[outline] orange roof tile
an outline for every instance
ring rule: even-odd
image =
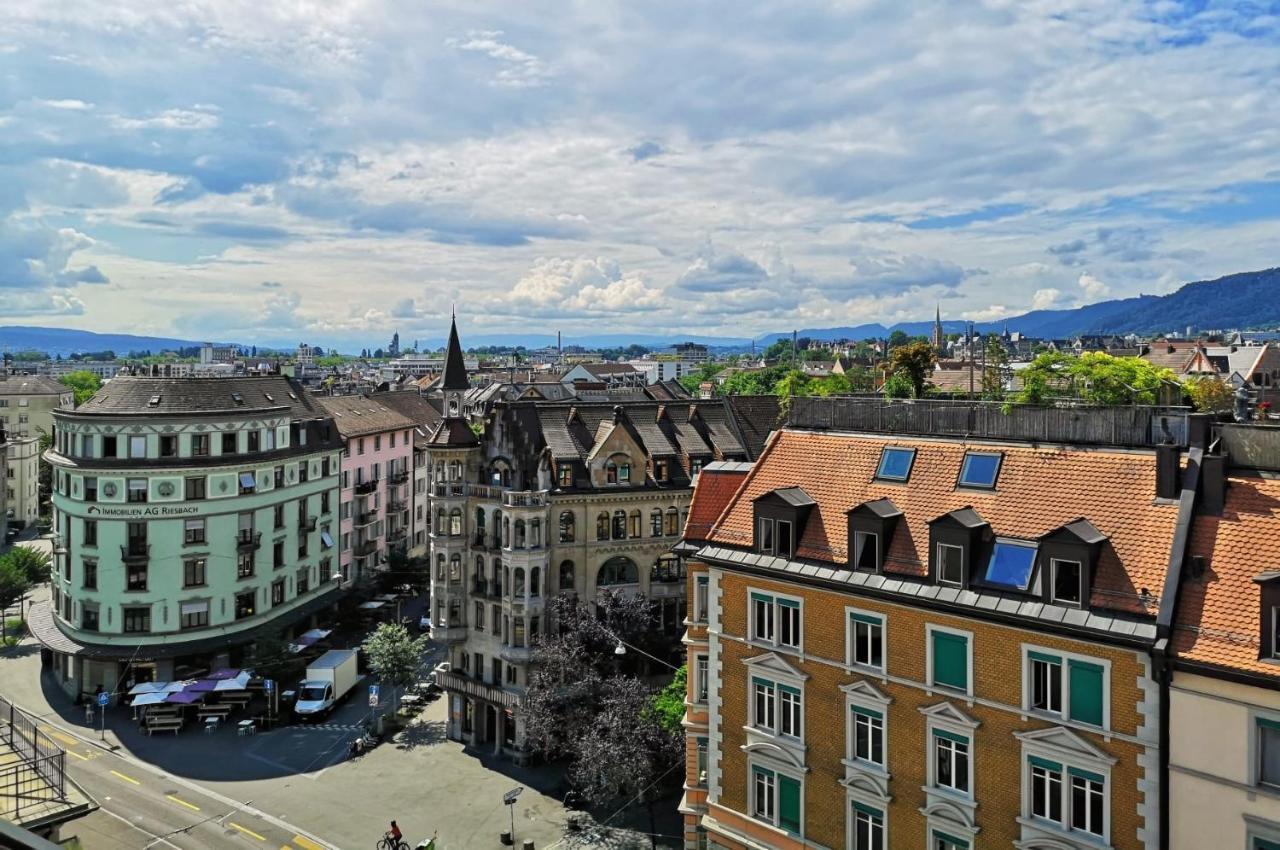
[[[817,501],[797,548],[797,557],[844,565],[847,561],[847,510],[866,501],[890,498],[904,513],[886,553],[885,571],[920,576],[927,574],[928,522],[950,511],[971,505],[989,523],[995,535],[1032,539],[1084,517],[1109,538],[1100,553],[1091,605],[1142,614],[1156,613],[1177,518],[1177,505],[1155,503],[1155,453],[1066,447],[997,446],[1005,455],[994,492],[955,487],[966,448],[993,449],[993,445],[887,435],[820,433],[786,429],[774,437],[708,538],[714,542],[741,547],[752,545],[753,499],[777,488],[800,486]],[[916,447],[916,457],[908,484],[874,481],[882,448],[888,444]]]
[[[1183,658],[1220,667],[1280,678],[1280,664],[1260,660],[1260,590],[1253,577],[1280,566],[1272,545],[1280,536],[1280,480],[1230,475],[1223,516],[1198,516],[1192,526],[1190,553],[1205,557],[1205,571],[1201,580],[1184,580],[1175,621],[1174,650]]]
[[[694,541],[706,540],[714,524],[731,500],[746,477],[748,469],[721,469],[712,467],[703,469],[699,474],[685,525],[684,539]]]

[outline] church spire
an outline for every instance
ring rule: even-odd
[[[933,347],[940,352],[942,350],[945,339],[940,314],[940,303],[936,307],[935,324],[933,329],[932,342]]]
[[[465,364],[456,326],[456,311],[451,320],[451,326],[446,351],[443,378],[440,389],[466,391],[470,386],[467,376]]]

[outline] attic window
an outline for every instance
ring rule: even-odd
[[[293,400],[298,402],[298,398],[295,393],[291,392],[289,392],[289,397]]]
[[[985,582],[1025,592],[1030,585],[1032,573],[1038,548],[1035,543],[1011,540],[996,540],[986,572]]]
[[[959,486],[991,489],[995,487],[1002,460],[1002,455],[998,453],[966,452],[962,465],[958,482]]]
[[[270,402],[274,403],[274,397],[269,393],[264,393],[264,397]]]
[[[148,404],[149,407],[154,407],[158,406],[161,400],[161,395],[157,394],[150,397]]]
[[[915,456],[915,448],[910,448],[889,446],[883,449],[876,475],[876,479],[905,482],[909,479]]]
[[[232,398],[234,402],[238,405],[243,405],[244,401],[242,395],[239,393],[232,393]]]

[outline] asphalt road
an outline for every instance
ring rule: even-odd
[[[39,726],[67,750],[68,769],[73,779],[98,802],[102,812],[128,825],[134,840],[125,846],[142,848],[165,847],[180,850],[267,848],[274,850],[336,850],[335,846],[253,807],[252,801],[235,801],[133,759],[95,745],[69,729],[42,721]]]

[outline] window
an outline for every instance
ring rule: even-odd
[[[628,534],[630,538],[638,538],[641,536],[642,516],[640,510],[634,510],[629,514],[628,527]]]
[[[305,566],[298,569],[295,579],[296,595],[301,596],[309,591],[310,576],[311,568]],[[325,567],[323,561],[321,567]]]
[[[629,463],[624,462],[618,466],[618,479],[620,483],[630,483],[631,468]]]
[[[239,491],[240,495],[251,494],[256,491],[256,479],[253,472],[241,472],[239,475]]]
[[[853,565],[855,570],[874,572],[878,570],[879,564],[879,536],[873,532],[855,531],[853,535]]]
[[[571,488],[573,485],[573,468],[571,464],[562,463],[557,466],[558,483],[561,488]]]
[[[882,452],[875,478],[883,480],[904,482],[909,479],[915,455],[915,449],[900,447],[885,447]]]
[[[206,570],[207,562],[205,558],[192,558],[184,560],[183,575],[184,579],[183,584],[184,588],[203,586],[206,584]]]
[[[1082,604],[1082,568],[1080,562],[1056,559],[1052,559],[1051,564],[1052,600],[1064,604],[1078,606]]]
[[[278,540],[273,542],[273,552],[272,563],[274,569],[278,569],[284,566],[285,557],[284,556],[284,547],[285,545],[283,540]]]
[[[959,546],[942,543],[938,543],[937,548],[938,582],[942,583],[959,585],[963,584],[963,571],[964,549]]]
[[[97,532],[98,530],[97,520],[83,520],[83,535],[82,544],[87,547],[96,547],[98,538]]]
[[[672,507],[666,510],[664,517],[664,531],[667,536],[676,536],[679,532],[679,513],[676,508]]]
[[[185,479],[184,487],[186,500],[202,500],[206,498],[206,478],[202,476],[200,477],[189,477]]]
[[[799,780],[758,765],[752,765],[751,794],[752,815],[757,819],[781,828],[789,832],[799,834],[801,830],[801,786]]]
[[[1280,787],[1280,719],[1257,717],[1258,750],[1258,779],[1259,783]]]
[[[237,451],[238,433],[234,431],[230,431],[221,433],[221,453],[225,455],[230,454],[235,454]]]
[[[1071,828],[1077,830],[1101,836],[1105,830],[1103,824],[1105,807],[1104,776],[1069,767],[1070,781],[1071,785],[1070,792]]]
[[[623,556],[614,556],[606,561],[600,568],[597,574],[597,586],[603,586],[625,584],[637,584],[639,580],[639,574],[637,566],[630,558]]]
[[[609,539],[609,513],[601,511],[597,517],[596,540],[605,540]]]
[[[241,552],[237,554],[237,578],[241,579],[253,576],[255,570],[254,553],[251,551],[247,552]]]
[[[151,612],[149,607],[124,607],[122,611],[123,629],[124,633],[146,633],[150,631],[150,616]]]
[[[574,590],[574,563],[570,560],[565,560],[560,564],[559,573],[559,588],[562,590]]]
[[[277,530],[285,528],[285,507],[283,503],[279,503],[274,506],[273,511],[273,529]]]
[[[235,619],[238,620],[253,616],[255,612],[255,591],[247,591],[235,595]]]
[[[184,545],[189,545],[204,544],[206,541],[206,521],[203,519],[188,519],[184,521]]]
[[[1037,550],[1036,545],[1005,540],[996,540],[988,566],[985,580],[989,583],[1025,592],[1029,586]]]
[[[273,607],[278,606],[283,604],[285,600],[285,583],[284,579],[278,579],[271,584],[271,603]]]
[[[708,679],[709,675],[708,662],[708,656],[704,655],[697,655],[695,661],[695,676],[694,687],[695,701],[701,703],[706,703],[708,695]]]
[[[107,458],[115,458],[117,455],[117,437],[113,435],[104,435],[102,439],[103,445],[102,457]]]
[[[660,482],[664,482],[668,481],[669,475],[669,465],[667,460],[656,460],[654,463],[654,476],[656,481]]]
[[[1001,464],[1002,456],[998,453],[967,452],[964,457],[958,482],[960,486],[990,489],[994,488]]]
[[[619,474],[617,465],[612,461],[608,461],[605,468],[606,474],[606,484],[617,484],[619,481]]]
[[[1059,824],[1063,823],[1063,780],[1061,764],[1032,756],[1029,760],[1029,768],[1031,784],[1031,812],[1033,817],[1052,821]]]
[[[852,737],[851,756],[854,760],[866,762],[883,767],[885,763],[884,758],[884,727],[883,714],[879,711],[854,704],[851,708]]]
[[[204,457],[209,455],[210,443],[208,434],[197,434],[191,436],[191,453],[193,457]]]
[[[85,631],[96,632],[99,630],[99,609],[84,604],[81,609],[81,629]]]
[[[934,760],[934,786],[968,794],[970,786],[969,779],[970,762],[968,738],[945,730],[932,729]]]
[[[177,435],[162,435],[159,439],[159,453],[161,457],[173,457],[177,455]]]
[[[966,634],[943,630],[935,626],[928,626],[930,649],[929,657],[930,681],[932,685],[951,688],[968,693],[970,681],[970,665],[969,638]]]
[[[84,501],[89,502],[96,502],[98,494],[97,477],[86,477],[83,479],[84,485]]]
[[[260,432],[256,430],[251,430],[247,432],[247,451],[252,452],[257,452],[260,448]]]
[[[575,536],[575,518],[572,511],[564,511],[560,514],[559,521],[559,542],[563,543],[574,542]]]
[[[146,562],[140,563],[132,563],[126,565],[126,590],[134,592],[146,591],[147,587],[148,567]]]
[[[148,489],[147,479],[127,479],[127,501],[133,503],[147,503]]]
[[[81,436],[81,448],[80,455],[81,457],[90,458],[93,456],[93,436],[89,434],[85,434]]]
[[[853,611],[848,613],[848,662],[851,666],[856,665],[884,671],[884,622],[882,616]]]
[[[147,441],[145,436],[137,435],[128,437],[129,457],[141,459],[146,457],[147,449],[146,445]]]
[[[1031,679],[1031,691],[1030,708],[1051,713],[1061,714],[1063,710],[1062,692],[1063,688],[1062,663],[1058,657],[1035,652],[1028,652],[1028,662]]]
[[[756,728],[795,738],[803,738],[803,704],[801,691],[797,688],[760,678],[752,678],[753,706],[752,725]]]
[[[883,812],[854,801],[853,806],[853,850],[884,850],[884,823]]]
[[[776,535],[775,552],[779,557],[788,558],[792,556],[792,523],[784,520],[776,520]]]
[[[774,597],[768,594],[750,591],[751,628],[750,633],[755,641],[764,642],[790,648],[799,648],[801,641],[801,613],[799,600],[781,597]]]
[[[969,850],[969,842],[963,839],[957,838],[932,829],[929,850]]]
[[[208,626],[209,605],[207,601],[199,602],[184,602],[180,604],[180,626],[183,630]]]
[[[626,538],[626,511],[618,510],[613,512],[612,521],[612,539],[617,540],[621,540]]]
[[[98,564],[96,559],[87,558],[83,560],[83,587],[87,590],[97,590],[97,574]]]
[[[694,618],[696,622],[705,623],[708,618],[709,577],[705,575],[700,575],[695,577],[694,608]]]

